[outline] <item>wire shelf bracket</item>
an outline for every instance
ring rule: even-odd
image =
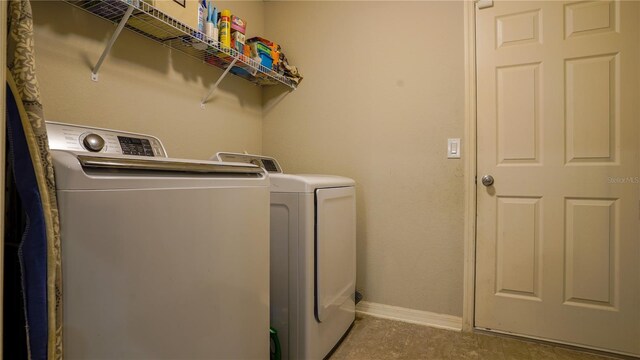
[[[91,76],[91,80],[97,82],[99,79],[98,73],[104,61],[110,52],[121,32],[124,28],[127,22],[132,14],[134,9],[134,5],[129,5],[125,13],[120,21],[117,26],[115,31],[112,35],[96,65],[92,69]]]
[[[211,87],[209,91],[202,99],[200,105],[201,109],[205,109],[205,105],[207,101],[215,91],[218,87],[219,85],[225,77],[233,67],[238,60],[240,58],[236,57],[235,57],[217,80]]]

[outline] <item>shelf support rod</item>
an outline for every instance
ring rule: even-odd
[[[125,13],[119,23],[115,31],[112,35],[100,58],[92,70],[91,79],[94,81],[98,81],[98,73],[101,66],[107,56],[110,52],[112,47],[123,29],[126,23],[132,14],[134,7],[133,5],[129,5]]]
[[[212,86],[207,94],[202,98],[200,107],[204,110],[205,104],[210,97],[218,87],[221,82],[224,78],[229,72],[235,64],[239,58],[240,57],[235,57],[231,63],[228,66],[223,73]]]

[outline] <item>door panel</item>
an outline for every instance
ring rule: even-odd
[[[495,1],[493,7],[477,11],[477,121],[478,127],[477,151],[478,177],[489,173],[496,179],[493,186],[485,187],[478,180],[477,197],[476,300],[475,323],[477,327],[640,356],[640,227],[638,202],[640,198],[639,86],[640,4],[632,1],[531,2],[517,1]]]
[[[585,162],[589,163],[608,162],[615,162],[618,139],[616,130],[619,126],[619,117],[616,111],[617,93],[617,86],[616,75],[619,71],[618,53],[569,59],[565,60],[566,136],[567,163]]]
[[[615,257],[618,241],[615,229],[616,217],[615,209],[620,199],[566,199],[566,237],[565,260],[566,267],[565,274],[565,303],[572,305],[588,304],[609,307],[614,307],[615,291],[617,281],[615,277],[618,263]]]
[[[315,193],[316,205],[316,299],[316,319],[320,322],[327,320],[335,312],[339,312],[341,308],[348,307],[353,304],[352,298],[355,293],[355,272],[356,254],[355,231],[356,227],[355,192],[355,187],[342,187],[317,189]]]
[[[540,98],[539,94],[540,84],[540,63],[529,64],[501,67],[496,69],[497,77],[497,115],[496,119],[498,128],[498,164],[539,163],[539,148]]]
[[[539,269],[540,269],[538,252],[540,245],[540,234],[539,230],[540,222],[540,198],[499,197],[497,212],[498,216],[497,223],[496,254],[497,263],[496,270],[496,295],[539,298]]]
[[[595,33],[618,31],[617,20],[619,17],[619,3],[615,1],[588,1],[584,2],[576,2],[565,5],[565,38],[573,36],[591,35]]]

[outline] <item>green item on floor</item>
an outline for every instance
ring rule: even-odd
[[[270,337],[272,342],[272,346],[270,354],[270,359],[273,360],[281,360],[281,356],[282,358],[280,343],[278,338],[277,331],[272,327],[270,327]]]

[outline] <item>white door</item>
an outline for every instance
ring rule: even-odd
[[[640,3],[634,1],[526,2],[495,1],[493,7],[477,10],[477,103],[478,153],[476,295],[476,327],[640,356],[640,327],[639,132]],[[493,175],[495,183],[489,187],[481,184],[481,176]]]

